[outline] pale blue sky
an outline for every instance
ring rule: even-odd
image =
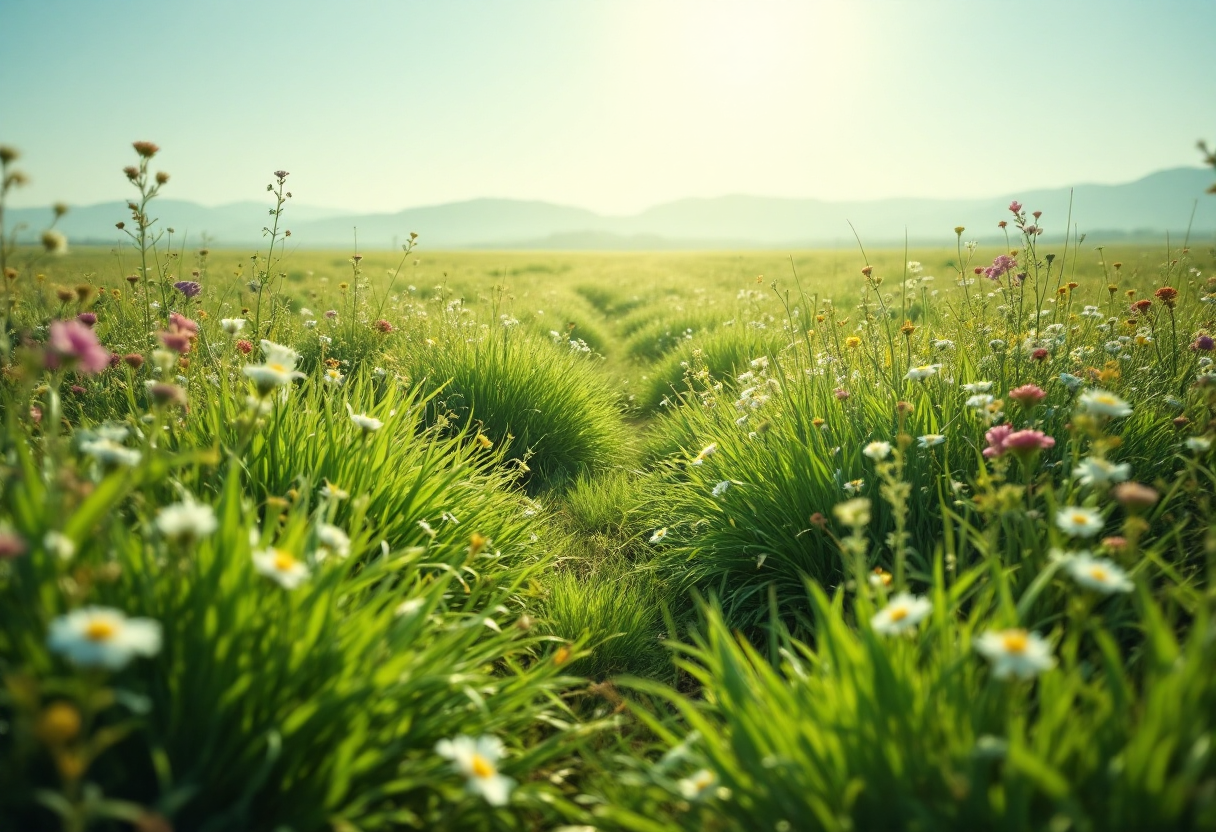
[[[1216,75],[1210,54],[1216,15],[1214,0],[999,2],[995,0],[870,0],[793,2],[692,0],[309,1],[247,0],[0,0],[5,57],[0,62],[0,142],[18,146],[33,184],[16,195],[15,204],[90,203],[127,195],[121,168],[132,161],[129,141],[148,138],[163,146],[158,164],[174,176],[164,195],[212,204],[262,198],[270,170],[287,168],[298,202],[372,212],[483,196],[541,199],[621,214],[676,198],[734,193],[837,199],[897,196],[985,196],[1031,187],[1130,180],[1160,168],[1199,164],[1196,138],[1216,139]]]

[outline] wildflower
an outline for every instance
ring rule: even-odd
[[[50,323],[48,345],[50,349],[49,362],[52,367],[62,366],[88,374],[100,373],[109,366],[110,354],[99,342],[92,329],[86,325],[76,320],[57,320]]]
[[[983,457],[990,459],[1002,456],[1007,449],[1005,446],[1005,440],[1014,432],[1012,427],[1008,425],[999,425],[992,428],[986,432],[985,438],[988,443],[988,447],[983,450]]]
[[[859,497],[838,504],[833,508],[833,512],[839,521],[846,526],[857,527],[868,525],[871,519],[871,512],[872,502],[867,498]]]
[[[1007,394],[1008,398],[1017,402],[1024,408],[1028,409],[1036,405],[1046,397],[1046,393],[1041,388],[1034,384],[1026,384],[1012,390]]]
[[[120,610],[104,607],[88,606],[55,618],[50,625],[48,645],[53,652],[62,654],[71,662],[79,667],[119,670],[137,656],[154,656],[160,651],[162,637],[161,624],[148,618],[129,618]]]
[[[750,366],[755,370],[764,370],[768,368],[769,364],[769,360],[767,356],[760,356],[750,361]]]
[[[879,461],[884,459],[890,455],[892,448],[890,443],[882,441],[873,441],[866,445],[862,452],[866,456],[874,460]]]
[[[1023,205],[1016,200],[1012,200],[1009,206],[1010,212],[1016,215],[1022,212]]]
[[[326,523],[319,523],[316,530],[317,539],[320,546],[319,555],[325,555],[332,554],[339,558],[346,558],[350,552],[350,538],[341,527]]]
[[[426,520],[419,520],[417,524],[427,536],[433,539],[436,537],[436,532]]]
[[[1210,438],[1195,436],[1186,439],[1184,443],[1187,449],[1197,454],[1207,453],[1211,448],[1212,442]]]
[[[1080,404],[1082,409],[1091,414],[1098,416],[1107,416],[1117,418],[1128,416],[1133,412],[1132,407],[1126,402],[1112,393],[1099,389],[1087,390],[1080,396]]]
[[[251,353],[253,349],[253,346],[251,342],[245,339],[239,339],[236,344],[237,349],[243,354],[247,355]]]
[[[666,527],[656,530],[649,539],[649,543],[654,544],[661,542],[667,535],[668,531]]]
[[[0,527],[0,561],[13,559],[22,555],[27,551],[28,547],[24,539],[10,528]]]
[[[1037,348],[1032,351],[1031,356],[1032,360],[1041,362],[1050,357],[1050,352],[1044,348]]]
[[[1148,486],[1138,483],[1126,482],[1120,484],[1113,489],[1113,495],[1118,503],[1131,510],[1150,508],[1157,503],[1160,498],[1159,492]]]
[[[383,427],[383,422],[376,418],[363,414],[355,414],[352,407],[348,401],[346,405],[349,415],[354,424],[362,430],[365,435],[377,431]]]
[[[1210,352],[1216,349],[1216,341],[1210,335],[1202,334],[1197,336],[1195,340],[1191,345],[1192,351],[1199,351]]]
[[[1094,557],[1088,552],[1081,552],[1067,561],[1066,569],[1074,580],[1083,587],[1107,594],[1118,592],[1129,592],[1135,587],[1124,571],[1113,562],[1107,559]]]
[[[727,491],[731,485],[730,480],[723,480],[715,485],[712,490],[711,493],[713,497],[719,497]]]
[[[945,435],[937,434],[926,434],[918,437],[918,443],[921,448],[929,448],[944,443],[946,439]]]
[[[246,319],[242,318],[226,318],[221,320],[221,327],[227,335],[234,336],[241,332],[246,324]]]
[[[1101,458],[1090,457],[1083,460],[1073,471],[1073,476],[1084,486],[1088,486],[1122,482],[1130,478],[1131,468],[1127,463],[1115,464]]]
[[[690,463],[692,466],[698,466],[702,464],[705,459],[717,452],[718,448],[717,443],[711,443],[704,447]]]
[[[864,479],[857,479],[843,483],[843,489],[847,495],[851,495],[860,493],[864,486]]]
[[[1080,507],[1065,507],[1058,510],[1056,514],[1056,525],[1068,535],[1076,537],[1092,537],[1101,531],[1105,524],[1101,514],[1095,509]]]
[[[334,386],[341,386],[345,380],[345,376],[336,368],[331,367],[325,371],[322,380],[327,384]]]
[[[1022,629],[1009,629],[1002,631],[988,631],[976,640],[976,649],[993,664],[994,678],[1003,679],[1013,676],[1023,679],[1029,679],[1054,666],[1055,661],[1051,654],[1050,646],[1040,636]]]
[[[200,294],[202,288],[201,284],[195,281],[178,281],[173,284],[174,288],[181,292],[187,299],[192,299]]]
[[[717,782],[717,775],[707,769],[700,769],[688,777],[678,781],[677,788],[684,799],[690,801],[696,801],[707,795]]]
[[[893,581],[893,577],[891,573],[881,567],[875,567],[868,579],[869,584],[876,588],[881,588],[889,587]]]
[[[1154,294],[1167,308],[1171,309],[1175,308],[1178,291],[1172,287],[1165,286],[1156,290]]]
[[[846,401],[850,396],[850,392],[843,388],[836,388],[834,391],[834,396],[840,401]]]
[[[132,146],[140,157],[147,159],[151,158],[160,150],[159,146],[154,143],[146,141],[135,141]]]
[[[61,255],[67,253],[68,243],[66,236],[61,232],[55,229],[47,229],[41,233],[41,242],[46,252],[53,255]]]
[[[963,385],[963,390],[969,394],[985,394],[990,392],[993,386],[993,382],[987,381],[980,381]]]
[[[43,546],[47,553],[54,555],[58,560],[67,561],[72,559],[76,552],[76,543],[66,535],[58,531],[50,530],[43,537]],[[4,547],[0,543],[0,557],[4,556],[3,551]],[[1,539],[4,533],[0,533]]]
[[[1062,372],[1059,377],[1060,381],[1064,384],[1067,389],[1074,392],[1084,386],[1084,380],[1074,375],[1064,372]]]
[[[1031,456],[1041,450],[1049,449],[1055,445],[1055,439],[1036,430],[1027,429],[1009,433],[1003,440],[1003,449],[1012,453],[1024,458]]]
[[[127,448],[111,439],[104,438],[80,443],[80,450],[87,455],[92,457],[104,466],[111,467],[133,467],[139,464],[142,455],[139,450]]]
[[[274,581],[286,590],[293,590],[303,583],[309,576],[308,566],[288,552],[275,548],[270,548],[253,552],[252,558],[256,571]]]
[[[848,336],[845,340],[845,346],[849,349],[857,349],[861,344],[861,339],[856,336]]]
[[[912,380],[917,381],[926,379],[937,374],[942,365],[940,364],[930,364],[911,367],[904,378],[907,380]]]
[[[150,398],[156,405],[163,406],[175,404],[184,408],[188,406],[188,399],[186,391],[178,385],[148,380],[145,385]]]
[[[217,518],[211,506],[189,500],[185,502],[169,505],[161,509],[155,522],[158,532],[167,539],[183,544],[188,543],[213,533],[218,527]]]
[[[498,738],[491,736],[484,736],[477,738],[462,735],[452,739],[443,739],[436,744],[435,750],[438,755],[452,761],[454,768],[467,779],[467,787],[470,792],[482,796],[491,806],[502,806],[508,803],[515,781],[499,773],[497,764],[505,755],[504,746]]]
[[[303,373],[295,370],[300,356],[293,349],[262,339],[261,346],[265,363],[258,365],[246,365],[243,369],[244,374],[252,380],[259,393],[264,396],[276,388],[291,383],[293,379],[305,377]]]
[[[932,604],[927,598],[903,592],[894,596],[887,605],[871,619],[871,628],[882,635],[898,635],[912,630],[931,612]]]

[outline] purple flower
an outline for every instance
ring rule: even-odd
[[[87,374],[99,373],[109,366],[110,353],[102,346],[91,328],[77,320],[57,320],[50,323],[48,364],[52,367],[63,365]]]
[[[1216,348],[1216,342],[1211,336],[1204,334],[1197,336],[1190,348],[1193,350],[1209,352]]]
[[[202,287],[200,283],[193,281],[178,281],[173,284],[175,288],[184,294],[188,298],[193,298],[199,295]]]
[[[1015,215],[1021,213],[1023,205],[1016,200],[1012,200],[1009,206],[1009,210]]]

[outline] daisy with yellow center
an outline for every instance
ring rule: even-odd
[[[683,798],[690,801],[698,800],[706,796],[717,783],[717,777],[715,773],[702,768],[690,776],[679,781],[677,786]]]
[[[310,573],[306,564],[285,550],[273,548],[255,551],[252,556],[255,569],[261,574],[276,582],[285,589],[292,590],[296,588],[309,578]]]
[[[1112,561],[1104,558],[1095,558],[1088,552],[1081,552],[1067,561],[1066,568],[1071,577],[1082,587],[1105,594],[1132,592],[1134,585],[1125,572]]]
[[[148,618],[128,618],[120,610],[103,607],[86,607],[57,618],[51,623],[48,644],[52,651],[62,654],[73,664],[83,667],[98,667],[114,670],[122,669],[135,656],[153,656],[161,650],[161,624]]]
[[[993,676],[999,680],[1013,676],[1021,679],[1030,679],[1056,665],[1049,644],[1038,635],[1022,629],[1015,628],[1001,631],[989,631],[980,636],[975,643],[976,650],[986,657],[993,665]]]
[[[893,597],[888,604],[871,619],[871,625],[874,631],[885,636],[905,634],[912,631],[932,611],[932,604],[928,599],[905,592],[901,592]]]
[[[1058,510],[1056,514],[1056,525],[1067,534],[1074,537],[1091,537],[1097,534],[1104,528],[1105,522],[1100,513],[1094,509],[1082,507],[1065,507]]]
[[[509,802],[511,792],[515,785],[514,780],[501,774],[498,769],[498,763],[506,754],[501,740],[492,736],[484,736],[477,738],[462,735],[452,739],[445,739],[436,744],[435,750],[438,755],[451,761],[455,770],[466,778],[468,792],[482,796],[491,806],[503,806]]]

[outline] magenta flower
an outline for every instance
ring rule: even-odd
[[[78,320],[57,320],[50,323],[48,366],[55,368],[62,366],[89,374],[99,373],[109,366],[110,354],[99,342],[93,330]]]
[[[1021,213],[1023,205],[1016,200],[1012,200],[1009,206],[1009,210],[1015,215]]]
[[[188,298],[192,299],[200,294],[202,289],[201,284],[195,281],[178,281],[172,285]]]
[[[77,320],[91,328],[97,323],[97,314],[90,312],[82,312],[77,315]]]
[[[1027,384],[1008,391],[1008,398],[1012,399],[1024,408],[1028,409],[1038,404],[1046,397],[1046,393],[1041,388],[1034,384]]]
[[[1202,334],[1197,337],[1191,346],[1191,350],[1209,352],[1216,348],[1216,342],[1210,335]]]
[[[985,438],[990,446],[983,450],[983,456],[988,459],[996,458],[1004,454],[1006,450],[1005,443],[1009,435],[1014,432],[1011,426],[1007,425],[997,425],[986,432]]]

